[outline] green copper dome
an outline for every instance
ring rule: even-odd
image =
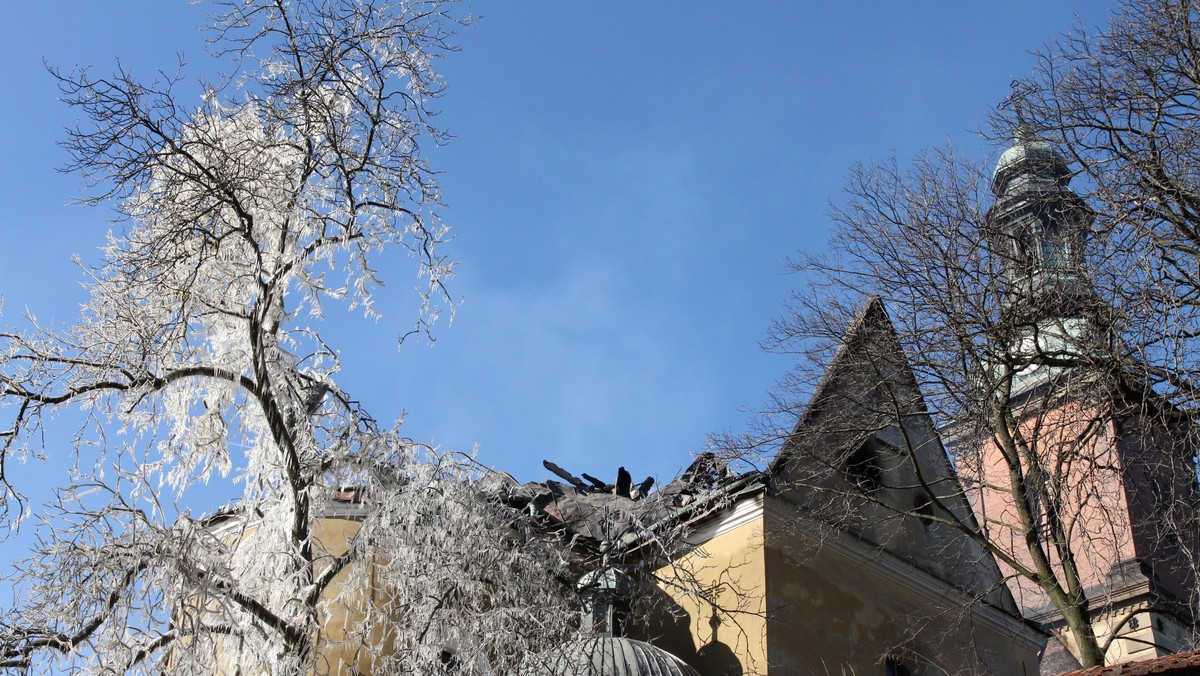
[[[1048,141],[1029,139],[1026,133],[1019,131],[1013,145],[1003,152],[1000,157],[993,175],[992,190],[998,196],[1002,196],[1033,187],[1064,186],[1069,182],[1071,173],[1067,161]]]

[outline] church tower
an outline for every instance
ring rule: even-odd
[[[1061,610],[1064,602],[1088,616],[1107,664],[1145,659],[1190,648],[1194,631],[1197,488],[1193,430],[1128,369],[1115,366],[1110,310],[1096,295],[1089,279],[1084,247],[1095,215],[1070,187],[1070,166],[1052,145],[1019,132],[1014,144],[1001,155],[991,185],[995,198],[985,223],[989,248],[1004,272],[992,369],[997,412],[993,429],[980,435],[976,468],[959,467],[974,493],[973,502],[981,528],[1013,561],[1002,566],[1022,614],[1049,629],[1061,645],[1078,656],[1078,647]],[[1068,594],[1052,604],[1046,588],[1016,574],[1018,568],[1052,574]]]

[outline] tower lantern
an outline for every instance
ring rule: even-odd
[[[1064,157],[1048,142],[1031,138],[1027,130],[1022,129],[1017,132],[1014,144],[1001,155],[990,184],[997,200],[986,215],[986,224],[993,253],[1003,262],[1006,286],[1006,309],[1032,321],[1050,318],[1066,319],[1083,316],[1091,296],[1084,255],[1084,247],[1094,214],[1068,186],[1072,174]]]

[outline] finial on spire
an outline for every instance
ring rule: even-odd
[[[1025,119],[1025,103],[1028,97],[1034,90],[1034,85],[1027,80],[1013,79],[1010,83],[1010,94],[1002,100],[998,106],[999,110],[1011,109],[1016,117],[1016,123],[1014,136],[1019,138],[1022,130],[1029,128]]]

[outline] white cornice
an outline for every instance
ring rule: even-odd
[[[698,546],[728,532],[762,518],[764,507],[764,494],[762,490],[739,499],[728,509],[701,523],[684,539],[687,544],[693,546]]]
[[[344,519],[347,520],[360,521],[364,519],[366,512],[365,505],[361,502],[331,501],[323,504],[320,508],[320,518]]]

